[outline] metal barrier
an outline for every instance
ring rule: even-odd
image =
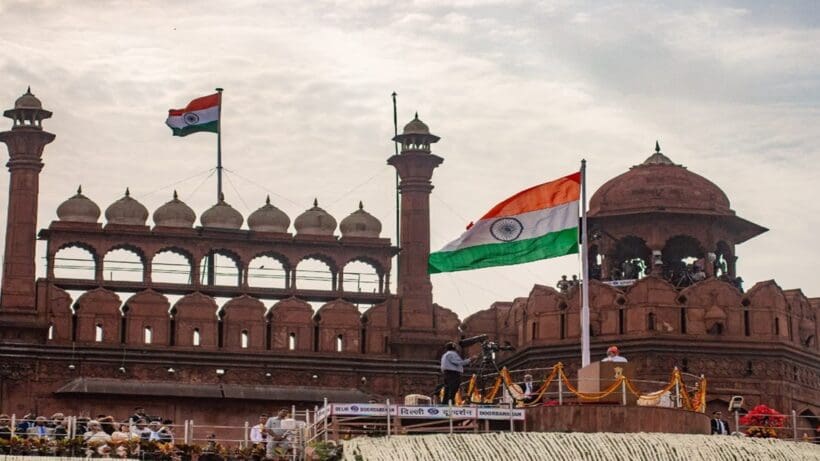
[[[409,405],[393,404],[388,400],[383,403],[349,404],[333,404],[326,401],[322,407],[315,408],[313,424],[308,426],[306,443],[344,440],[361,435],[390,437],[394,435],[418,433],[427,433],[488,432],[526,430],[525,409],[513,408],[511,404],[466,406],[420,405]]]

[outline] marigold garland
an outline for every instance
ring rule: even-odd
[[[707,381],[705,377],[701,377],[696,386],[696,391],[690,396],[680,371],[676,366],[672,372],[669,383],[661,389],[653,392],[642,393],[627,376],[622,376],[617,379],[609,386],[600,392],[586,393],[581,392],[573,385],[564,371],[563,363],[559,362],[552,367],[551,372],[533,394],[532,399],[525,404],[523,393],[517,392],[511,395],[514,399],[518,407],[533,406],[540,404],[553,381],[557,378],[563,383],[569,393],[583,400],[600,400],[609,396],[623,386],[636,397],[655,402],[660,399],[663,394],[670,392],[677,384],[682,408],[703,413],[705,409],[707,386]],[[500,371],[495,381],[486,394],[482,395],[481,389],[477,387],[477,375],[472,375],[467,386],[467,398],[463,398],[460,389],[456,396],[456,405],[462,405],[468,403],[493,403],[502,385],[512,389],[514,383],[508,369],[504,367]]]

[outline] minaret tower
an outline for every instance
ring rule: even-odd
[[[431,153],[430,146],[441,138],[430,133],[429,128],[417,116],[404,127],[403,133],[393,139],[401,144],[401,152],[389,158],[387,163],[395,167],[400,177],[401,208],[400,225],[401,240],[400,245],[398,296],[400,301],[400,312],[399,325],[402,335],[417,336],[429,336],[435,334],[435,323],[432,299],[432,285],[427,269],[430,250],[430,214],[429,197],[433,187],[431,180],[434,169],[443,162],[442,158]]]
[[[2,289],[0,296],[0,326],[21,328],[32,327],[36,321],[35,286],[36,239],[39,184],[39,175],[43,165],[41,158],[45,146],[54,140],[55,135],[42,130],[42,120],[50,118],[52,113],[42,108],[42,103],[29,90],[15,101],[14,109],[4,111],[3,115],[14,120],[11,131],[0,132],[0,140],[7,145],[9,153],[8,169],[10,173],[5,250],[3,262]]]

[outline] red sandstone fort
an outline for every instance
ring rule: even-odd
[[[580,367],[579,294],[575,285],[565,290],[539,285],[511,302],[498,302],[464,319],[433,302],[431,278],[426,272],[430,243],[429,201],[433,172],[444,160],[430,151],[438,139],[420,119],[412,120],[396,138],[401,152],[387,159],[400,176],[401,207],[399,247],[380,236],[381,222],[361,208],[339,223],[317,204],[293,220],[268,202],[245,219],[223,199],[199,215],[176,197],[153,212],[153,225],[148,224],[149,211],[127,193],[108,207],[101,223],[99,206],[79,191],[56,209],[58,219],[38,230],[37,215],[40,171],[44,166],[44,147],[56,137],[41,126],[52,115],[29,90],[4,115],[14,123],[0,138],[8,146],[10,181],[0,309],[0,412],[9,413],[128,414],[136,405],[177,420],[235,424],[280,404],[314,405],[322,401],[353,402],[429,393],[438,381],[438,357],[445,341],[481,334],[514,345],[517,351],[501,353],[498,360],[512,369],[547,367],[561,361],[571,375]],[[603,185],[592,197],[589,205],[591,340],[593,356],[603,356],[607,346],[618,342],[641,377],[665,381],[672,367],[709,377],[708,411],[724,407],[732,395],[743,395],[750,406],[763,402],[784,412],[795,409],[808,422],[820,415],[820,355],[818,315],[820,298],[808,298],[798,289],[783,289],[772,279],[741,290],[738,283],[737,246],[767,230],[738,216],[719,187],[668,158],[657,148],[654,154]],[[105,278],[108,253],[125,250],[136,256],[139,269],[130,280]],[[328,265],[331,280],[323,290],[301,283],[299,263],[312,258]],[[88,252],[91,270],[84,276],[60,270],[61,252],[73,249]],[[251,275],[260,256],[278,262],[281,273],[276,286],[259,286]],[[373,289],[361,291],[344,274],[354,261],[373,268]],[[45,278],[36,278],[36,239],[46,241]],[[170,254],[182,276],[172,282],[159,276]],[[694,280],[686,270],[686,260],[709,261]],[[218,277],[217,256],[233,265],[230,278]],[[396,287],[390,287],[391,261],[401,248]]]

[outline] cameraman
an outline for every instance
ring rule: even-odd
[[[445,352],[441,358],[441,370],[444,376],[445,388],[444,397],[441,402],[445,404],[452,401],[454,403],[455,396],[458,391],[461,379],[461,375],[464,369],[463,366],[469,364],[472,358],[462,359],[457,350],[457,345],[453,342],[448,342],[445,347]]]

